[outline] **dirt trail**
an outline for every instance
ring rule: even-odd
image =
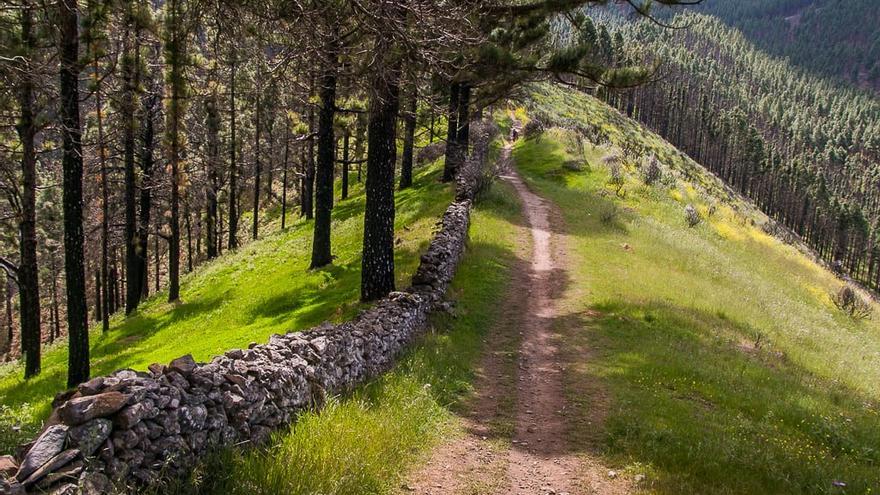
[[[609,480],[599,461],[571,446],[562,376],[564,363],[556,346],[557,335],[553,325],[562,315],[561,300],[569,282],[566,254],[558,234],[562,225],[561,215],[554,205],[531,192],[515,170],[510,169],[502,178],[513,186],[519,196],[527,222],[520,232],[522,241],[519,256],[525,260],[515,267],[511,287],[504,300],[505,309],[488,336],[488,350],[478,371],[475,396],[466,406],[464,418],[466,434],[446,443],[434,452],[429,462],[403,487],[405,492],[436,495],[445,494],[502,494],[507,495],[621,493],[628,491],[616,481]],[[508,161],[510,146],[503,150],[502,161]]]

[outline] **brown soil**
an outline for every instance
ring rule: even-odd
[[[590,445],[571,445],[574,434],[569,425],[575,417],[582,421],[584,414],[572,414],[567,404],[563,376],[568,355],[557,348],[559,323],[566,327],[561,302],[569,281],[565,268],[568,264],[561,237],[553,232],[561,231],[561,216],[553,205],[531,192],[513,169],[502,178],[514,187],[521,201],[528,225],[522,229],[521,256],[527,260],[516,267],[510,289],[504,300],[505,310],[489,334],[486,354],[479,369],[473,398],[465,405],[464,433],[446,442],[434,451],[428,463],[402,487],[404,492],[423,494],[502,494],[506,495],[628,493],[628,486],[622,479],[609,477],[607,469],[589,453]],[[594,406],[588,416],[600,424],[607,401],[597,383],[574,387],[577,392],[589,392]]]

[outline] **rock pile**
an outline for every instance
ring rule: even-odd
[[[123,370],[91,380],[60,396],[43,432],[31,443],[23,446],[18,456],[0,456],[0,494],[43,492],[60,494],[112,492],[114,486],[148,485],[163,477],[180,475],[190,470],[203,455],[218,447],[242,444],[260,444],[275,429],[292,421],[303,409],[321,406],[326,395],[341,393],[389,369],[402,350],[424,329],[430,311],[440,304],[465,249],[473,188],[461,182],[455,201],[447,208],[439,227],[413,278],[412,287],[389,295],[353,320],[339,325],[325,324],[307,331],[272,336],[266,344],[231,350],[207,363],[197,363],[188,354],[166,365],[152,364],[146,372]]]

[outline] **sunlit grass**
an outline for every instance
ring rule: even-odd
[[[183,354],[192,353],[196,360],[204,361],[228,349],[265,341],[273,334],[308,328],[328,319],[338,321],[353,316],[359,308],[359,282],[364,196],[362,186],[354,182],[349,200],[340,201],[337,193],[332,225],[334,262],[330,267],[308,271],[312,234],[312,222],[299,218],[296,207],[288,212],[289,226],[284,232],[279,229],[280,211],[273,211],[264,216],[268,223],[262,227],[262,238],[222,257],[181,278],[181,304],[167,304],[165,291],[153,296],[131,317],[114,316],[109,334],[102,335],[98,328],[91,331],[91,375],[98,376],[122,368],[144,369],[153,362],[165,363]],[[60,342],[44,352],[42,374],[25,382],[20,365],[7,366],[0,370],[0,403],[5,420],[0,423],[0,451],[7,452],[17,442],[29,437],[49,413],[52,396],[65,389],[67,362],[66,343]],[[439,182],[439,164],[416,171],[415,187],[396,193],[396,274],[398,287],[406,286],[418,262],[419,255],[429,242],[436,222],[451,199],[451,188]],[[12,431],[12,426],[21,424],[21,431]]]

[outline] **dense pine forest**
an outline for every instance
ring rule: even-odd
[[[633,40],[640,40],[659,64],[656,83],[606,97],[620,109],[641,120],[758,204],[765,212],[812,246],[827,263],[876,289],[880,284],[880,167],[880,101],[871,93],[853,89],[816,76],[759,51],[746,37],[714,18],[702,14],[674,17],[673,22],[689,25],[687,30],[671,31],[644,23],[618,31],[626,41],[620,46],[633,46]]]
[[[700,12],[713,15],[739,30],[762,50],[769,54],[788,59],[794,65],[818,74],[842,79],[854,85],[880,91],[880,36],[876,29],[880,19],[876,3],[871,0],[742,0],[735,1],[708,0],[696,8]]]

